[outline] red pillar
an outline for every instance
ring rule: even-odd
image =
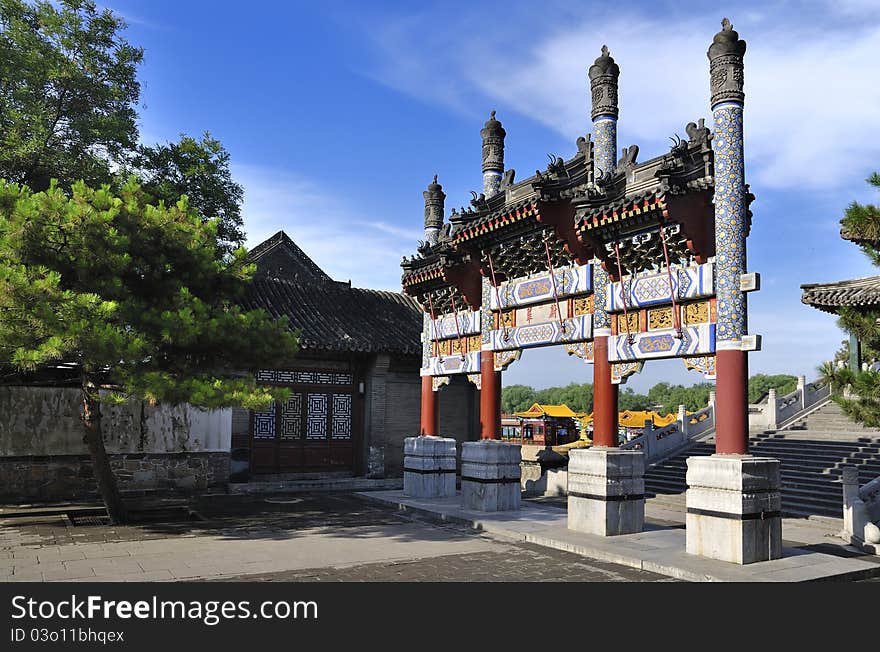
[[[501,427],[501,371],[495,371],[494,364],[494,351],[480,351],[481,367],[480,412],[481,430],[481,439],[500,439]]]
[[[433,390],[433,378],[430,376],[422,376],[421,409],[421,435],[438,436],[438,393]]]
[[[716,397],[715,412],[716,434],[716,454],[748,454],[748,436],[747,365],[747,355],[746,351],[722,349],[716,352]]]
[[[593,341],[594,361],[594,381],[593,385],[594,399],[593,426],[593,442],[594,446],[613,447],[618,447],[617,435],[618,431],[618,386],[611,383],[611,365],[608,359],[608,336],[596,336]]]

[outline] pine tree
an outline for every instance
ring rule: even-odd
[[[849,416],[865,425],[875,427],[880,426],[880,372],[869,369],[865,371],[854,371],[845,367],[840,368],[832,364],[826,364],[820,370],[838,394],[835,399]],[[863,205],[853,201],[847,208],[841,222],[841,235],[846,239],[855,242],[876,266],[880,266],[880,208],[872,204]],[[838,325],[844,330],[857,338],[866,352],[880,352],[880,304],[871,306],[845,307],[838,310]],[[875,173],[866,181],[880,191],[880,174]],[[840,394],[847,387],[851,389],[854,396]]]
[[[112,521],[125,522],[126,512],[104,449],[101,415],[101,402],[134,399],[211,408],[236,405],[261,410],[273,399],[283,399],[286,392],[256,385],[253,374],[259,367],[284,365],[297,351],[296,334],[288,331],[286,319],[275,321],[264,310],[245,312],[237,305],[254,270],[243,248],[226,255],[218,245],[218,219],[205,221],[181,199],[174,205],[157,204],[133,178],[116,193],[107,185],[95,190],[78,181],[69,197],[54,181],[46,191],[35,193],[25,186],[0,181],[0,364],[29,372],[56,363],[74,363],[78,369],[85,440],[92,457],[99,486]]]

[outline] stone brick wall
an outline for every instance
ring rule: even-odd
[[[140,454],[134,453],[110,455],[111,464],[122,492],[162,491],[184,492],[223,487],[229,481],[229,454],[224,452],[202,453]],[[91,461],[87,455],[58,455],[54,456],[21,456],[0,458],[0,501],[13,502],[65,500],[96,496],[98,492]]]
[[[420,425],[421,393],[421,381],[417,366],[412,370],[391,371],[384,356],[380,356],[368,377],[368,418],[369,428],[365,435],[369,443],[367,455],[367,475],[374,477],[397,477],[403,474],[403,447],[404,439],[418,434]],[[439,429],[442,436],[455,438],[459,443],[463,441],[473,441],[479,438],[479,394],[474,385],[461,378],[453,378],[450,384],[439,390]]]

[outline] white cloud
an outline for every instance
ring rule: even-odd
[[[708,62],[705,53],[718,26],[715,17],[666,15],[662,18],[620,13],[613,17],[583,18],[517,39],[517,25],[503,30],[481,30],[478,35],[466,25],[445,25],[441,41],[409,17],[404,24],[391,21],[375,35],[383,62],[373,75],[397,89],[430,102],[481,115],[487,106],[497,106],[503,121],[504,110],[522,113],[572,140],[589,130],[589,84],[586,71],[605,42],[621,67],[620,147],[635,142],[642,147],[643,159],[663,152],[672,133],[683,133],[686,122],[709,115]],[[772,21],[763,13],[743,11],[742,23],[733,22],[749,45],[746,57],[746,138],[750,183],[767,188],[834,188],[862,177],[875,166],[880,149],[873,135],[880,130],[880,86],[876,82],[876,54],[880,49],[880,12],[865,11],[870,2],[852,0],[838,15],[830,13],[819,28],[799,23],[789,4]],[[857,27],[841,18],[858,10],[861,20]]]
[[[317,265],[336,280],[351,280],[354,286],[400,291],[400,262],[404,254],[411,254],[417,233],[394,227],[365,215],[339,198],[338,194],[304,177],[259,166],[232,164],[233,177],[245,188],[243,212],[248,247],[252,247],[278,231],[283,229]]]

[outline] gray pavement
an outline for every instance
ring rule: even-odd
[[[205,496],[193,507],[203,518],[196,521],[164,522],[125,526],[79,525],[64,514],[25,516],[26,511],[0,518],[0,581],[164,581],[213,579],[331,581],[519,580],[640,581],[665,580],[660,575],[525,544],[455,525],[439,526],[399,512],[395,507],[368,502],[353,495],[330,493],[294,496]]]
[[[521,510],[510,512],[480,512],[461,508],[459,496],[433,499],[417,499],[404,496],[401,491],[379,491],[362,494],[365,498],[443,522],[457,523],[512,540],[521,541],[690,581],[785,582],[874,578],[880,575],[880,558],[862,553],[831,536],[833,528],[840,529],[833,519],[829,522],[783,519],[784,558],[754,564],[740,565],[689,555],[685,550],[684,511],[675,503],[647,503],[645,531],[635,534],[605,537],[567,530],[567,513],[552,501],[525,501]]]

